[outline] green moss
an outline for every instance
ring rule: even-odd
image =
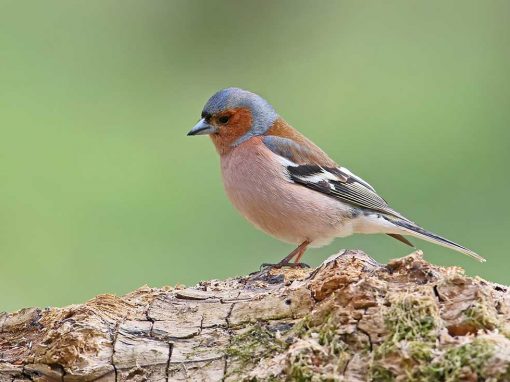
[[[230,344],[226,350],[226,354],[231,357],[240,361],[242,366],[244,366],[249,363],[252,363],[268,356],[275,352],[283,352],[289,345],[276,337],[274,332],[269,330],[266,326],[257,323],[247,331],[233,337]]]
[[[335,381],[340,380],[339,376],[344,369],[351,356],[347,351],[348,347],[343,340],[342,335],[339,330],[339,325],[334,314],[330,314],[326,317],[304,318],[296,328],[296,336],[303,344],[298,352],[294,352],[289,362],[289,368],[287,371],[288,381],[296,381],[300,382],[313,381]]]
[[[404,295],[392,304],[385,316],[385,323],[391,334],[388,341],[395,343],[403,340],[412,341],[429,341],[434,340],[437,336],[437,323],[439,319],[438,309],[435,301],[432,297],[428,297],[409,295]]]
[[[440,348],[437,340],[442,324],[435,301],[431,298],[409,295],[404,295],[392,303],[385,315],[385,324],[389,334],[381,345],[374,350],[373,361],[371,366],[370,375],[371,380],[386,382],[394,381],[398,378],[411,382],[432,382],[437,381],[454,382],[464,380],[480,381],[485,380],[505,380],[502,375],[494,375],[494,370],[487,366],[488,362],[494,354],[495,346],[492,341],[485,339],[474,339],[470,342],[457,346]],[[481,301],[476,303],[463,314],[470,318],[478,327],[488,329],[498,327],[497,317]]]
[[[314,374],[313,372],[307,364],[306,362],[299,362],[299,361],[292,364],[292,365],[289,372],[289,379],[292,381],[301,382],[305,382],[312,381],[312,378]]]
[[[292,331],[292,335],[296,337],[301,338],[307,335],[307,334],[313,326],[313,321],[311,315],[307,315],[301,319],[298,323],[296,323]]]
[[[441,356],[436,358],[430,365],[421,370],[422,381],[438,381],[453,382],[463,380],[485,380],[488,376],[488,371],[485,366],[494,353],[494,344],[489,341],[481,339],[476,339],[471,342],[446,350]]]
[[[339,324],[335,322],[334,316],[330,314],[326,318],[320,325],[313,327],[308,329],[307,335],[311,337],[317,337],[319,345],[326,348],[332,355],[338,356],[345,351],[346,347],[341,337],[338,332]]]
[[[371,374],[371,379],[372,381],[383,382],[391,382],[395,381],[395,377],[393,373],[389,370],[386,368],[382,366],[377,364],[372,367]]]
[[[261,379],[254,377],[253,378],[248,380],[248,382],[286,382],[286,377],[282,376],[270,376],[270,377],[263,379]]]
[[[288,354],[287,367],[283,374],[264,379],[264,382],[273,381],[337,381],[351,356],[346,350],[348,346],[342,341],[342,336],[339,332],[339,325],[335,320],[334,313],[330,315],[312,318],[308,316],[304,318],[282,337],[285,339],[276,338],[274,331],[270,330],[270,327],[258,324],[249,330],[233,337],[226,351],[227,356],[239,361],[238,370],[232,370],[231,374],[235,374],[242,370],[246,372],[250,365],[255,366],[261,359],[272,356],[277,353],[281,353],[288,348],[290,343],[300,345]],[[257,378],[252,381],[260,382]]]
[[[436,302],[432,297],[415,295],[402,295],[393,301],[384,317],[385,325],[389,333],[383,343],[374,350],[373,361],[370,372],[372,379],[376,381],[393,381],[396,377],[393,371],[398,370],[405,373],[409,381],[418,381],[418,375],[421,374],[420,367],[431,361],[439,330],[438,323],[441,322]]]
[[[292,381],[303,382],[311,381],[313,376],[313,371],[310,364],[311,361],[310,356],[312,354],[311,349],[304,348],[298,353],[293,355],[289,362],[290,366],[286,373],[288,375],[287,379]],[[294,335],[296,340],[308,340],[315,335],[319,336],[317,329],[313,324],[314,320],[308,315],[303,318],[294,328]],[[323,332],[322,336],[324,336]]]
[[[479,329],[483,329],[492,330],[500,327],[500,323],[497,317],[496,313],[491,307],[485,300],[480,300],[482,301],[477,301],[464,311],[464,314],[472,325]]]

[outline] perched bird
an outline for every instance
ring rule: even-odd
[[[226,88],[215,93],[206,103],[201,114],[201,119],[187,135],[209,135],[220,156],[223,181],[227,196],[244,217],[261,230],[278,239],[299,246],[276,265],[283,266],[299,263],[308,246],[317,247],[327,244],[337,237],[344,237],[356,233],[371,234],[380,233],[387,234],[404,243],[413,246],[403,235],[412,236],[459,251],[480,261],[485,261],[481,256],[462,246],[422,228],[391,208],[370,184],[335,162],[321,149],[282,119],[268,102],[257,94],[237,88]]]

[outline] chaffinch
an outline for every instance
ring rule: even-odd
[[[474,252],[460,245],[422,228],[388,206],[385,200],[379,196],[371,185],[334,161],[321,149],[282,119],[268,102],[258,95],[238,88],[226,88],[215,93],[207,102],[203,109],[200,120],[188,135],[209,135],[220,156],[223,181],[227,196],[244,217],[257,227],[277,239],[299,245],[277,265],[290,265],[293,258],[298,265],[308,246],[317,247],[327,244],[337,237],[344,237],[356,233],[372,234],[383,233],[409,245],[413,246],[403,235],[413,236],[461,252],[480,261],[485,260]]]

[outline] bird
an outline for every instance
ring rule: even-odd
[[[302,266],[301,259],[308,247],[319,247],[329,244],[333,239],[358,234],[386,234],[410,246],[414,246],[405,236],[416,237],[455,250],[482,262],[486,259],[469,249],[423,228],[389,206],[370,184],[333,160],[319,147],[285,121],[263,97],[249,91],[234,87],[220,89],[206,102],[198,122],[187,134],[188,136],[209,135],[220,157],[221,170],[225,192],[231,203],[253,225],[277,239],[297,246],[293,251],[274,266]]]

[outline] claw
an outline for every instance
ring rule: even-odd
[[[280,269],[284,267],[293,268],[310,268],[309,264],[303,263],[295,263],[285,262],[282,262],[274,264],[268,263],[262,263],[260,267],[260,271],[272,268],[276,269]]]
[[[275,266],[278,264],[266,263],[262,263],[260,266],[259,271],[261,271],[267,268],[270,268]]]

